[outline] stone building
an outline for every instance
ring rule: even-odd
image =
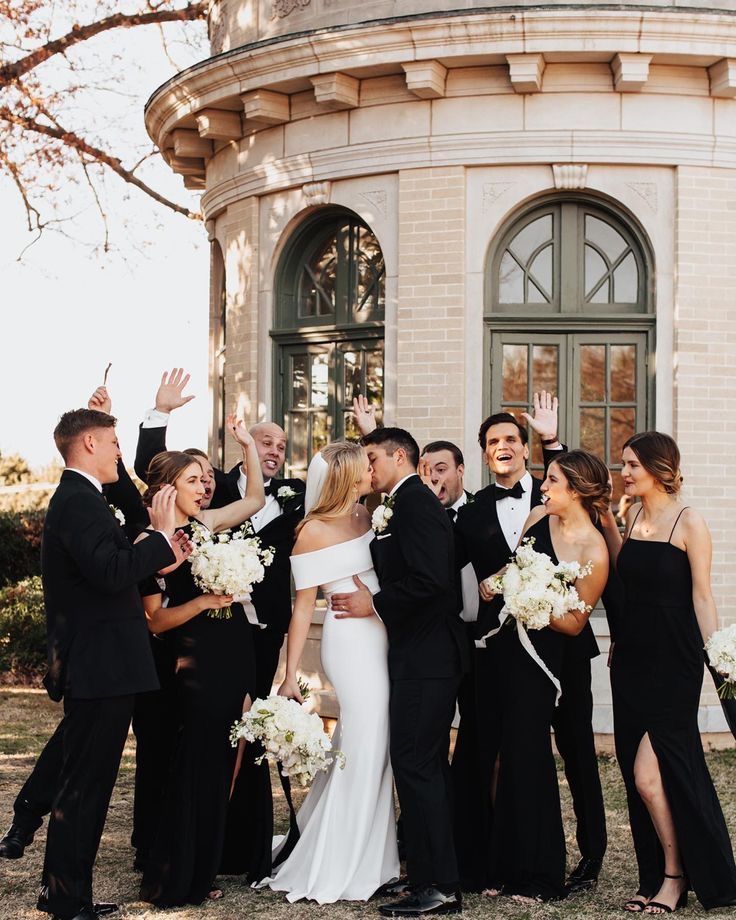
[[[624,438],[652,426],[673,433],[683,449],[686,499],[706,514],[714,534],[714,585],[722,616],[734,618],[736,522],[736,404],[736,270],[736,1],[730,0],[613,4],[462,0],[214,0],[209,18],[212,55],[157,89],[145,109],[149,133],[188,188],[201,189],[211,256],[212,451],[224,463],[221,420],[236,400],[251,418],[273,418],[289,433],[288,473],[303,472],[312,452],[330,439],[353,433],[348,406],[357,391],[382,404],[385,420],[410,428],[420,443],[441,436],[464,448],[469,487],[485,483],[476,434],[480,420],[491,410],[526,408],[536,387],[559,392],[565,440],[603,452],[615,471]],[[604,734],[612,728],[604,655],[596,673],[596,728]],[[717,733],[725,728],[714,692],[705,687],[702,730]],[[596,617],[595,628],[606,647],[606,620]]]

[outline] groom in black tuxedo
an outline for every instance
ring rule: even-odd
[[[451,795],[448,760],[449,735],[460,680],[466,658],[466,641],[458,615],[454,576],[452,525],[441,504],[416,474],[420,450],[409,433],[399,428],[381,428],[362,438],[372,469],[374,490],[387,493],[380,523],[374,524],[373,558],[381,589],[373,597],[356,577],[357,592],[332,595],[332,606],[338,617],[378,615],[386,625],[389,647],[391,760],[402,814],[410,894],[401,901],[378,908],[385,916],[416,916],[461,911],[457,866],[452,837]]]
[[[47,621],[49,667],[44,683],[52,700],[64,700],[61,766],[49,824],[39,909],[52,914],[56,920],[92,920],[101,914],[92,904],[92,870],[133,709],[134,695],[158,687],[138,584],[143,579],[184,558],[174,539],[174,489],[167,490],[151,509],[152,538],[133,546],[102,495],[102,485],[117,481],[120,453],[112,415],[85,409],[64,413],[53,435],[66,467],[46,515],[42,547],[42,574]]]

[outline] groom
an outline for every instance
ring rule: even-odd
[[[372,485],[376,492],[387,493],[381,514],[374,514],[373,558],[381,589],[374,597],[356,576],[357,592],[332,595],[332,606],[338,618],[378,615],[386,626],[389,642],[388,664],[391,683],[390,718],[391,760],[402,814],[410,894],[398,902],[379,907],[384,916],[418,916],[461,912],[461,900],[453,841],[448,753],[450,729],[466,652],[466,641],[457,610],[454,575],[452,526],[442,505],[416,474],[420,448],[410,434],[400,428],[380,428],[362,438],[372,469]]]

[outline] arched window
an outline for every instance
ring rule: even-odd
[[[534,392],[545,388],[559,395],[561,437],[572,446],[580,446],[600,454],[614,471],[614,493],[617,500],[623,490],[618,472],[622,445],[633,432],[647,428],[652,418],[652,377],[648,363],[654,342],[653,275],[646,242],[631,220],[620,210],[596,200],[572,196],[530,205],[506,223],[492,249],[486,273],[486,323],[489,334],[490,400],[488,411],[508,410],[517,415],[530,409]],[[542,460],[538,439],[533,437],[532,468],[541,472]]]
[[[274,405],[288,436],[286,475],[303,475],[314,452],[333,439],[359,436],[352,419],[352,399],[362,393],[381,406],[383,399],[383,357],[385,286],[385,266],[379,243],[370,228],[353,213],[340,209],[323,209],[299,227],[283,253],[277,271],[276,304],[276,324],[271,334],[275,344],[276,370]]]

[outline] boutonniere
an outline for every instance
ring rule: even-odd
[[[122,511],[118,508],[112,504],[108,504],[109,509],[118,522],[121,527],[125,525],[126,519]]]
[[[296,497],[298,493],[290,486],[282,486],[277,490],[276,495],[277,500],[282,507],[288,501]]]
[[[371,521],[374,532],[378,534],[383,533],[386,529],[393,514],[393,507],[395,500],[395,494],[384,498],[382,502],[373,512]]]
[[[470,504],[475,502],[475,497],[474,493],[466,493],[466,505]]]

